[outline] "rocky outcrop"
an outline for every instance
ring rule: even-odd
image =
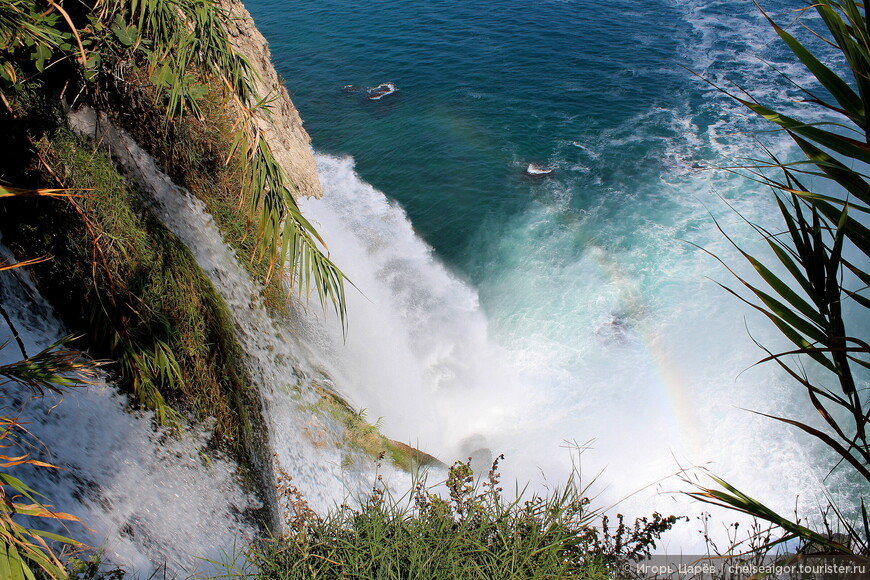
[[[271,104],[269,118],[264,115],[258,116],[258,123],[276,159],[297,187],[298,195],[321,198],[323,194],[317,173],[309,136],[303,127],[301,119],[272,63],[267,41],[255,26],[249,12],[239,0],[219,0],[219,4],[229,15],[227,30],[234,49],[249,60],[258,77],[256,81],[259,97],[270,97]]]

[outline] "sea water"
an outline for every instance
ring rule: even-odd
[[[636,514],[657,510],[696,516],[705,508],[672,491],[686,488],[675,473],[688,466],[700,478],[705,467],[787,515],[815,505],[830,462],[813,441],[747,409],[818,422],[799,388],[772,365],[752,366],[763,354],[753,339],[775,350],[785,343],[761,317],[714,283],[738,284],[702,247],[744,273],[749,270],[713,221],[745,248],[756,252],[764,245],[744,220],[776,229],[778,212],[769,191],[727,169],[760,155],[751,133],[766,127],[713,85],[796,110],[798,93],[773,67],[809,84],[808,74],[794,64],[759,11],[748,1],[615,0],[605,6],[569,0],[396,1],[384,2],[251,0],[248,4],[312,137],[326,198],[303,203],[303,209],[323,234],[332,257],[351,278],[348,337],[328,318],[322,330],[309,330],[312,354],[353,404],[382,419],[384,433],[451,461],[473,455],[482,470],[494,455],[506,453],[505,473],[539,491],[559,485],[579,463],[587,480],[595,477],[600,502]],[[777,1],[764,6],[782,22],[791,22],[796,3]],[[786,139],[766,134],[767,145],[777,154],[790,154]],[[375,100],[365,91],[388,81],[398,90]],[[834,475],[824,482],[835,493],[855,493]],[[673,542],[693,547],[696,521]],[[524,174],[531,163],[554,170],[542,179]]]

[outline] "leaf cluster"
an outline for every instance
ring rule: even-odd
[[[0,506],[0,577],[12,580],[35,580],[36,574],[43,573],[53,578],[66,578],[64,567],[52,547],[56,543],[74,547],[81,544],[70,538],[24,524],[20,521],[26,516],[31,521],[54,521],[79,522],[78,517],[55,511],[43,501],[42,496],[23,481],[4,470],[24,465],[40,469],[55,469],[53,465],[31,458],[24,448],[28,434],[17,417],[9,416],[4,412],[0,418],[0,470]],[[81,353],[67,349],[64,345],[69,342],[67,338],[19,361],[0,365],[0,379],[4,384],[26,389],[36,396],[42,396],[47,390],[62,394],[64,388],[88,384],[94,377],[95,363],[82,358]]]
[[[0,83],[17,88],[33,70],[41,74],[56,52],[72,52],[74,37],[70,31],[62,28],[63,20],[59,11],[49,6],[41,7],[31,0],[4,0],[0,9]]]

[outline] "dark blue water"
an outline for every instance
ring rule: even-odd
[[[590,155],[600,154],[610,136],[632,130],[636,118],[664,108],[697,108],[699,83],[686,69],[685,46],[693,41],[693,27],[670,1],[615,1],[604,10],[590,3],[510,0],[477,2],[365,2],[332,1],[313,3],[253,1],[247,4],[271,46],[279,71],[287,80],[317,151],[354,155],[360,176],[403,203],[418,231],[447,261],[462,268],[477,250],[473,235],[485,220],[498,221],[522,211],[554,185],[531,182],[521,174],[529,162],[559,165],[556,181],[577,193],[571,196],[571,208],[588,208],[602,193],[596,182],[621,186],[650,180],[665,171],[666,142],[676,137],[666,118],[647,139],[608,149],[615,158],[606,163],[591,163]],[[386,81],[396,82],[400,91],[376,102],[340,90],[347,84],[370,87]]]

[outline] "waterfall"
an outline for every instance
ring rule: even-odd
[[[241,485],[233,462],[221,456],[206,458],[207,425],[187,425],[183,437],[177,438],[154,428],[151,412],[130,411],[130,401],[105,378],[93,386],[69,389],[62,398],[49,393],[43,398],[33,399],[13,382],[2,385],[6,414],[20,410],[20,419],[29,433],[31,456],[56,465],[58,469],[24,467],[16,469],[14,474],[47,498],[54,509],[76,515],[83,524],[69,523],[56,531],[103,550],[104,560],[146,576],[184,577],[195,572],[219,572],[209,561],[223,562],[233,558],[256,533],[246,514],[260,505]],[[38,352],[68,334],[51,308],[42,298],[23,268],[0,272],[0,298],[15,329],[0,326],[5,341],[16,330],[30,355]],[[21,353],[11,339],[0,352],[0,361],[4,364],[20,359]],[[8,248],[0,247],[3,257],[11,256]],[[36,527],[47,526],[41,520]]]
[[[577,242],[587,225],[581,218],[558,229],[559,210],[542,205],[500,231],[507,267],[498,300],[482,307],[476,287],[446,266],[416,232],[401,206],[358,176],[352,157],[316,156],[325,197],[301,202],[302,210],[329,243],[331,253],[358,288],[349,291],[349,331],[345,341],[334,323],[315,324],[315,308],[310,314],[321,350],[313,355],[353,402],[384,418],[383,430],[388,436],[411,442],[447,462],[472,456],[475,470],[485,472],[492,455],[506,454],[500,471],[530,492],[545,493],[565,483],[571,471],[580,467],[583,484],[595,481],[596,507],[612,507],[632,518],[656,512],[698,516],[706,508],[677,492],[690,488],[676,473],[682,468],[704,466],[746,490],[761,490],[762,498],[786,515],[796,508],[812,511],[825,473],[824,447],[784,431],[780,425],[743,409],[807,416],[775,366],[751,367],[760,356],[746,336],[743,320],[749,318],[754,337],[769,344],[777,338],[775,331],[757,331],[761,323],[704,276],[720,277],[713,259],[675,246],[670,231],[648,232],[649,242],[625,256],[591,242]],[[686,553],[701,553],[705,549],[695,520],[666,535],[666,540]],[[700,190],[705,178],[688,172],[683,182],[664,186],[673,197]],[[654,267],[661,273],[653,289],[642,287],[636,270]],[[824,481],[833,493],[850,494],[849,484],[836,473]],[[722,512],[716,516],[729,524],[740,515]]]
[[[21,406],[30,431],[44,446],[34,446],[33,455],[62,468],[58,470],[19,468],[27,482],[50,499],[55,509],[77,515],[84,524],[57,530],[103,550],[104,560],[147,577],[153,573],[180,577],[195,573],[220,573],[219,563],[236,560],[256,532],[248,514],[262,506],[240,482],[232,459],[221,456],[207,459],[203,450],[209,436],[208,425],[185,425],[182,438],[153,428],[152,413],[130,410],[130,401],[105,377],[98,385],[73,389],[63,397],[29,400],[11,385],[3,386],[10,406]],[[186,244],[229,308],[239,341],[246,354],[245,366],[263,401],[265,456],[272,455],[315,510],[323,512],[348,499],[364,495],[376,477],[373,459],[343,443],[344,426],[327,412],[316,409],[319,389],[336,390],[332,380],[314,360],[304,315],[285,322],[274,321],[265,310],[258,287],[251,280],[200,201],[172,182],[128,135],[103,122],[99,128],[104,145],[110,148],[121,166],[137,183],[156,216]],[[59,320],[23,269],[0,272],[0,298],[29,353],[37,352],[66,334]],[[70,116],[74,128],[93,135],[98,126],[91,110]],[[394,485],[408,485],[408,476],[384,465],[381,470]],[[0,353],[2,362],[11,362],[21,355],[12,340]],[[269,478],[264,484],[272,487],[271,469],[267,469]]]
[[[311,349],[305,340],[308,335],[300,326],[305,324],[302,317],[279,323],[266,312],[259,289],[239,262],[233,250],[225,243],[217,226],[202,202],[175,184],[159,168],[153,158],[138,146],[129,135],[102,119],[98,123],[92,110],[84,109],[70,117],[72,125],[81,132],[99,137],[126,173],[136,181],[154,213],[190,250],[229,308],[238,339],[246,354],[245,365],[263,400],[268,449],[316,511],[324,511],[351,497],[365,493],[375,479],[373,462],[359,451],[347,447],[343,442],[343,426],[329,414],[312,409],[319,399],[318,388],[335,391],[333,381],[317,364],[312,364]],[[396,472],[391,479],[397,480],[403,477]]]

